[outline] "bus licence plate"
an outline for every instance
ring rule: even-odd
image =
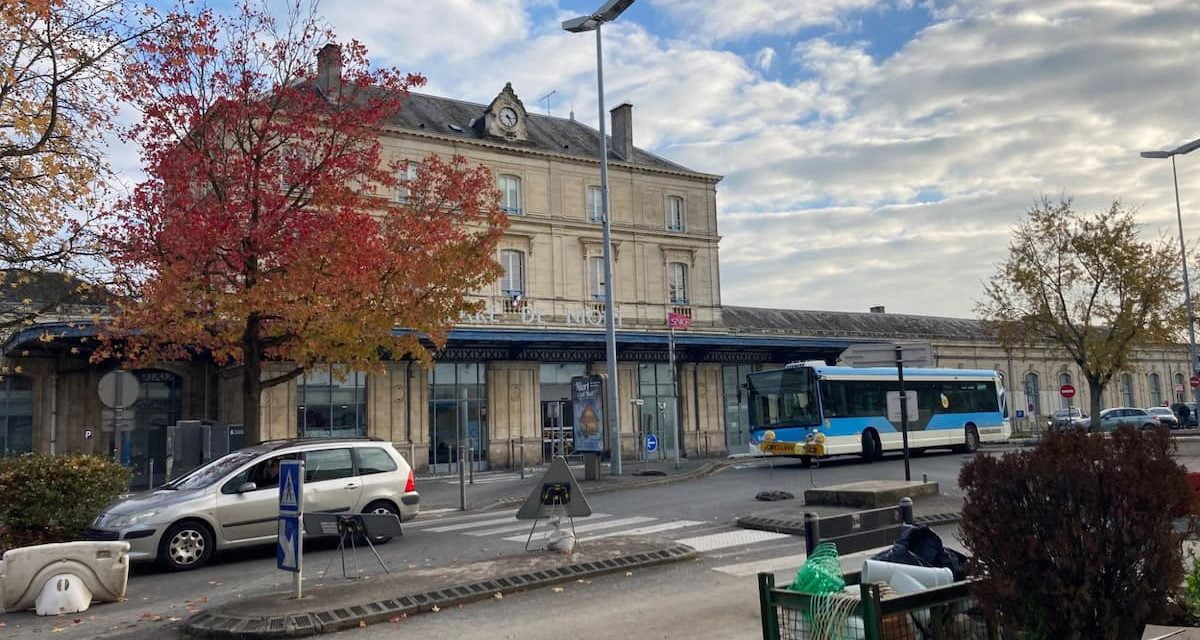
[[[824,455],[824,444],[810,443],[804,445],[804,453],[807,455],[820,456]]]
[[[797,453],[797,443],[781,442],[770,442],[762,444],[762,450],[767,453],[784,454],[793,454]]]

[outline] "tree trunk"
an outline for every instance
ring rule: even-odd
[[[248,320],[243,337],[243,356],[242,387],[244,442],[247,446],[259,443],[263,440],[261,430],[260,418],[262,358],[257,339],[258,329],[258,318],[252,315]]]
[[[1087,380],[1089,389],[1090,409],[1089,409],[1091,421],[1089,427],[1089,431],[1100,431],[1100,419],[1099,415],[1102,408],[1102,395],[1105,387],[1100,383],[1099,377],[1087,376]]]

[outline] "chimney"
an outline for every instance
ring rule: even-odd
[[[881,305],[870,306],[869,312],[873,314],[881,314],[885,313],[885,306]]]
[[[621,159],[627,161],[631,159],[633,151],[632,110],[633,106],[628,102],[624,102],[611,110],[611,135],[613,152]]]
[[[342,85],[342,73],[341,50],[339,45],[331,43],[321,48],[317,55],[317,71],[316,84],[319,90],[328,98],[332,99],[340,96]]]

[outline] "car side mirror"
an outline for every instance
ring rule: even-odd
[[[243,493],[255,491],[257,487],[256,483],[252,482],[246,482],[237,487],[237,493]]]

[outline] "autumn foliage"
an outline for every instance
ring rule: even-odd
[[[163,36],[143,43],[127,74],[124,97],[139,108],[143,118],[127,135],[141,146],[147,178],[115,209],[107,237],[129,293],[100,356],[116,353],[135,362],[209,354],[219,363],[243,364],[243,396],[248,441],[258,440],[258,404],[260,389],[289,380],[313,365],[340,363],[352,369],[371,370],[385,357],[427,356],[419,335],[441,344],[459,313],[475,309],[465,295],[499,276],[499,266],[491,256],[505,222],[491,172],[459,158],[425,157],[409,181],[406,160],[384,150],[385,126],[402,110],[408,89],[424,83],[422,77],[369,66],[364,47],[355,42],[333,47],[334,37],[296,7],[287,19],[277,23],[264,11],[244,4],[232,18],[208,12],[173,14]],[[287,363],[263,377],[265,363]],[[318,49],[324,64],[314,66]]]
[[[1182,582],[1181,534],[1174,529],[1173,519],[1191,512],[1196,501],[1184,468],[1173,459],[1174,443],[1167,430],[1135,431],[1127,427],[1115,431],[1109,439],[1079,430],[1050,434],[1035,449],[976,458],[963,466],[958,483],[967,492],[960,525],[961,539],[973,555],[977,570],[989,579],[976,586],[979,597],[1000,614],[1004,627],[1023,639],[1113,639],[1138,637],[1147,622],[1161,621],[1170,595]]]

